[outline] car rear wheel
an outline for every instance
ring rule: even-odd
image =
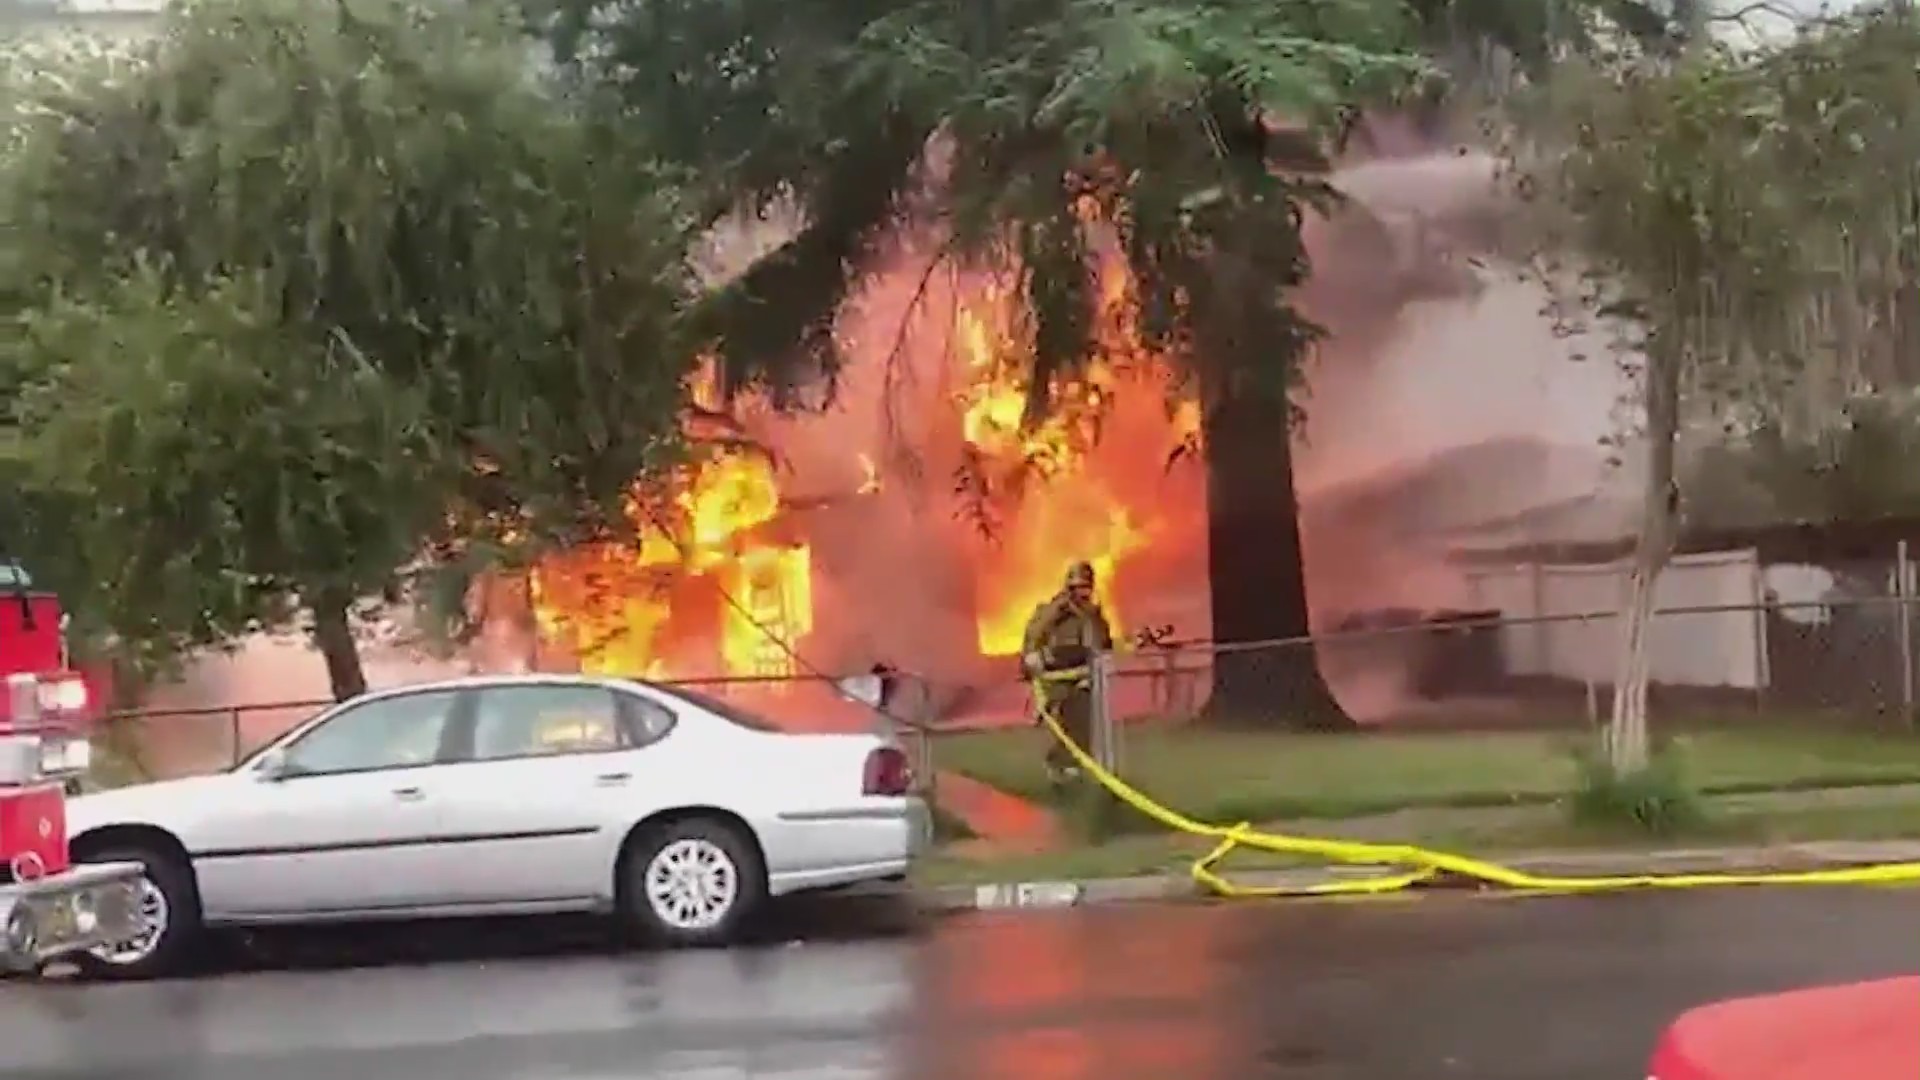
[[[712,946],[730,942],[766,897],[766,872],[756,846],[731,823],[713,818],[690,818],[667,823],[638,835],[622,863],[621,913],[629,926],[653,942],[680,947]]]
[[[185,968],[187,957],[201,931],[200,910],[190,868],[172,854],[138,847],[102,851],[89,857],[88,862],[125,862],[142,864],[144,872],[136,885],[141,928],[133,938],[96,949],[76,959],[82,974],[94,979],[143,980],[174,974]]]

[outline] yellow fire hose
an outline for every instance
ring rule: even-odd
[[[1217,840],[1219,844],[1191,866],[1194,881],[1222,897],[1254,897],[1383,894],[1404,890],[1446,876],[1517,891],[1558,893],[1769,885],[1894,885],[1920,882],[1920,861],[1790,872],[1565,877],[1536,875],[1472,857],[1402,844],[1382,844],[1290,835],[1262,831],[1245,822],[1229,826],[1199,822],[1154,800],[1101,765],[1068,734],[1041,691],[1045,683],[1089,680],[1088,667],[1039,674],[1032,683],[1037,716],[1086,774],[1122,802],[1174,832]],[[1310,857],[1347,865],[1376,866],[1393,870],[1382,875],[1305,886],[1254,887],[1234,884],[1216,869],[1236,849],[1242,847]]]

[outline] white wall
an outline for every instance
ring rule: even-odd
[[[1468,571],[1474,607],[1496,609],[1513,622],[1501,628],[1502,648],[1509,670],[1516,674],[1548,676],[1605,684],[1613,680],[1621,629],[1620,620],[1610,615],[1624,604],[1625,564],[1604,565],[1540,565]],[[1678,555],[1660,577],[1656,590],[1655,609],[1734,608],[1689,614],[1657,615],[1649,631],[1651,679],[1669,685],[1755,689],[1764,685],[1766,668],[1760,614],[1762,569],[1755,550]]]

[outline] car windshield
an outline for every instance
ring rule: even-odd
[[[669,688],[655,687],[662,692],[678,698],[712,713],[738,726],[762,733],[779,733],[781,729],[771,721],[747,710],[739,705],[708,694],[678,687]]]
[[[238,755],[237,760],[227,771],[238,773],[254,768],[269,751],[291,745],[302,734],[335,709],[337,703],[327,702],[304,705],[296,712],[293,706],[273,710],[268,718],[280,721],[275,727],[281,732]]]

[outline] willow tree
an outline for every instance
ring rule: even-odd
[[[1920,86],[1906,61],[1920,42],[1920,19],[1895,7],[1829,25],[1766,57],[1764,73],[1780,118],[1767,145],[1777,197],[1791,204],[1798,263],[1806,271],[1779,327],[1783,347],[1796,362],[1763,393],[1749,395],[1736,424],[1722,426],[1708,460],[1729,467],[1760,494],[1767,511],[1792,520],[1854,520],[1912,513],[1917,504],[1909,459],[1920,438],[1914,393],[1920,389],[1920,163]]]
[[[1551,246],[1579,263],[1601,314],[1619,329],[1636,381],[1647,470],[1639,533],[1628,577],[1608,751],[1615,769],[1629,773],[1647,764],[1648,635],[1657,581],[1676,543],[1684,501],[1676,469],[1677,442],[1690,419],[1710,423],[1736,438],[1760,441],[1815,433],[1845,421],[1849,395],[1898,384],[1913,361],[1902,345],[1912,340],[1920,107],[1911,61],[1920,45],[1920,22],[1904,4],[1814,26],[1784,45],[1741,51],[1701,48],[1679,59],[1631,65],[1628,70],[1568,69],[1547,106],[1550,165],[1531,173],[1558,223]]]
[[[50,71],[27,87],[0,179],[9,229],[0,243],[6,387],[15,406],[5,478],[46,519],[20,532],[67,543],[113,631],[166,654],[304,620],[325,657],[336,695],[365,686],[349,616],[358,604],[402,593],[421,563],[499,544],[614,529],[632,480],[672,456],[681,365],[671,344],[684,242],[669,191],[623,139],[585,120],[584,110],[539,80],[517,15],[500,8],[388,0],[199,0],[170,9],[157,36],[112,64]]]

